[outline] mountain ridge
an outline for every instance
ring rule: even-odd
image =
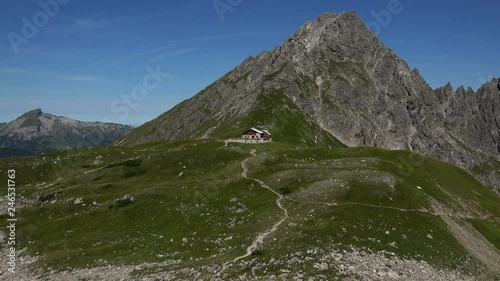
[[[259,96],[279,91],[296,105],[301,112],[327,132],[348,146],[370,146],[413,151],[463,167],[495,191],[500,192],[500,119],[500,95],[496,88],[497,79],[483,85],[475,92],[462,86],[455,91],[448,85],[435,89],[431,88],[416,68],[410,69],[409,65],[383,44],[353,12],[338,14],[331,12],[303,25],[280,46],[247,59],[240,65],[190,99],[184,101],[152,121],[145,124],[118,141],[118,145],[132,145],[157,140],[170,140],[212,137],[222,138],[234,136],[237,132],[233,120],[245,118],[258,110],[255,105]],[[263,125],[270,127],[279,120],[270,116]]]
[[[80,121],[65,117],[45,113],[39,108],[25,113],[11,122],[0,124],[0,157],[26,156],[39,154],[41,153],[72,148],[109,145],[115,140],[131,130],[132,126],[109,123],[97,122],[88,122]]]

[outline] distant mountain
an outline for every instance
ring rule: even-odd
[[[370,146],[413,151],[463,167],[493,189],[500,191],[500,95],[496,78],[476,91],[459,87],[455,92],[450,85],[434,90],[425,81],[416,69],[410,69],[409,65],[382,43],[353,12],[340,14],[328,13],[304,25],[293,35],[285,40],[281,46],[247,59],[243,63],[192,98],[181,103],[152,121],[136,129],[118,141],[118,145],[132,145],[157,140],[193,139],[210,137],[223,138],[237,136],[241,130],[256,126],[272,130],[274,141],[284,140],[299,143],[309,143],[334,137],[349,146]]]
[[[131,130],[131,126],[116,124],[97,122],[83,122],[64,117],[43,113],[41,109],[35,109],[24,114],[12,122],[0,124],[0,157],[5,157],[26,156],[39,154],[45,152],[61,150],[71,148],[101,146],[106,146],[108,145]]]

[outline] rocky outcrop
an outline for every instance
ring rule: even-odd
[[[372,146],[415,151],[431,157],[452,163],[468,170],[484,183],[500,192],[500,94],[497,80],[493,80],[475,91],[461,87],[455,90],[449,85],[433,90],[416,69],[410,69],[409,65],[383,44],[352,11],[342,14],[328,13],[302,26],[296,33],[285,40],[281,46],[247,59],[243,63],[197,95],[143,126],[118,142],[125,146],[160,139],[174,139],[212,136],[218,128],[237,118],[250,115],[258,98],[279,89],[308,117],[348,146]]]
[[[71,148],[101,146],[105,146],[110,144],[131,130],[131,126],[107,123],[95,122],[83,122],[64,117],[56,116],[42,112],[41,109],[35,109],[24,114],[12,122],[0,124],[0,157],[26,156],[39,154],[45,152],[53,151]]]

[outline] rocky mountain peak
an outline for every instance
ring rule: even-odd
[[[315,55],[321,52],[327,52],[332,53],[338,58],[342,58],[366,62],[373,54],[373,50],[383,45],[369,29],[359,18],[355,12],[348,12],[340,14],[329,12],[319,17],[315,20],[306,23],[302,26],[291,36],[287,38],[279,49],[280,53],[284,54],[294,62],[298,62],[307,58],[310,54]]]
[[[42,108],[38,108],[29,111],[23,114],[18,118],[21,118],[40,117],[43,113],[41,109]]]
[[[492,93],[500,94],[500,78],[493,78],[491,81],[481,86],[478,90],[478,92],[487,91],[491,92]]]
[[[127,136],[119,144],[128,145],[161,139],[220,137],[232,137],[246,127],[259,126],[274,129],[273,137],[291,140],[286,126],[290,122],[281,113],[290,111],[294,117],[300,116],[308,126],[318,126],[348,146],[374,146],[392,149],[416,151],[425,155],[455,164],[472,172],[487,185],[500,190],[500,172],[494,168],[500,166],[500,123],[498,119],[500,106],[499,95],[491,95],[498,92],[494,83],[483,86],[478,93],[460,86],[455,92],[450,84],[434,90],[428,84],[417,69],[410,69],[409,65],[381,42],[354,12],[338,14],[331,12],[304,24],[280,46],[247,59],[243,63],[197,95]],[[296,138],[295,142],[311,140],[318,131],[308,132],[304,129]],[[491,167],[486,170],[481,167]]]
[[[454,91],[454,90],[451,83],[449,82],[444,86],[443,90],[448,93],[453,93]]]
[[[28,111],[17,118],[19,119],[23,119],[29,118],[27,119],[39,118],[43,113],[41,109],[39,108]]]

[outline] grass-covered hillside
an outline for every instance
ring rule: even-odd
[[[204,280],[333,280],[350,277],[360,280],[396,278],[413,281],[417,269],[420,276],[443,280],[466,279],[470,276],[483,280],[499,278],[500,242],[500,198],[464,171],[451,165],[407,152],[371,148],[317,147],[312,143],[302,146],[287,141],[256,145],[228,144],[215,139],[207,140],[150,143],[130,148],[117,147],[70,150],[33,157],[0,160],[0,171],[6,181],[6,169],[17,169],[18,211],[17,246],[21,250],[20,274],[34,279],[67,280]],[[1,209],[0,222],[6,223],[5,209]]]
[[[341,142],[323,129],[312,119],[303,113],[299,107],[286,95],[283,89],[278,88],[266,91],[262,90],[256,98],[255,103],[250,105],[243,113],[239,114],[230,111],[218,112],[200,120],[197,128],[183,135],[178,139],[199,139],[210,138],[227,139],[241,136],[242,131],[252,127],[271,130],[274,141],[287,144],[296,145],[300,147],[325,146],[332,148],[344,146]],[[162,125],[181,111],[185,103],[181,103],[155,120],[147,123],[132,131],[117,141],[117,145],[130,145],[139,142],[144,142],[146,138],[160,134]],[[181,130],[185,125],[179,125]],[[203,92],[198,96],[204,96]]]

